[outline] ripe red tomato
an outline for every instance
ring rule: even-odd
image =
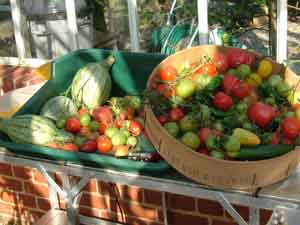
[[[206,74],[213,77],[213,76],[217,75],[217,69],[215,65],[211,63],[208,63],[198,69],[195,73],[198,74]]]
[[[89,140],[87,141],[82,145],[81,150],[82,151],[89,153],[96,152],[97,150],[97,141],[95,140]]]
[[[213,100],[213,105],[217,108],[222,110],[225,111],[229,110],[232,105],[233,105],[233,101],[231,97],[222,92],[217,92],[214,97]]]
[[[183,109],[179,108],[174,108],[169,111],[169,115],[170,121],[178,121],[184,117],[184,113]]]
[[[78,146],[76,144],[72,143],[66,143],[62,145],[61,144],[59,148],[64,150],[69,151],[75,152],[79,150]]]
[[[168,115],[160,115],[158,118],[159,122],[163,125],[168,122]]]
[[[248,83],[243,82],[242,81],[239,85],[232,90],[232,95],[236,97],[240,100],[241,100],[250,95],[251,93],[252,88],[251,87]]]
[[[123,123],[125,119],[121,118],[122,117],[117,117],[114,121],[114,126],[118,128],[121,128]]]
[[[127,107],[125,111],[126,119],[128,120],[132,120],[133,119],[135,114],[135,110],[133,108],[129,107]]]
[[[100,135],[102,135],[106,132],[104,131],[109,127],[103,123],[99,122],[99,127],[98,131]]]
[[[167,84],[163,83],[165,84],[159,84],[156,89],[156,91],[158,94],[167,98],[171,97],[175,95],[175,89]]]
[[[293,145],[294,143],[294,139],[285,137],[282,138],[282,143],[286,145]]]
[[[237,87],[240,83],[241,81],[236,77],[232,75],[228,75],[224,76],[222,83],[222,86],[225,93],[230,94],[233,89]]]
[[[227,71],[229,67],[228,62],[228,60],[226,54],[222,53],[219,53],[215,54],[215,55],[213,59],[214,64],[219,71],[219,72],[223,73]]]
[[[95,120],[104,124],[108,126],[108,125],[112,124],[113,120],[113,117],[112,112],[110,108],[106,106],[102,106],[95,108],[92,115],[94,119]]]
[[[251,104],[248,110],[248,116],[250,120],[251,120],[257,125],[262,128],[264,128],[271,124],[272,121],[275,116],[275,111],[273,107],[271,105],[265,104],[261,102],[256,102],[252,104]]]
[[[81,117],[82,115],[89,114],[89,110],[87,108],[83,107],[78,111],[77,115],[78,113],[78,117]]]
[[[65,129],[70,132],[75,133],[79,132],[81,128],[80,120],[78,118],[74,117],[69,117],[66,122]]]
[[[198,130],[198,135],[200,139],[201,143],[205,144],[207,139],[210,135],[212,135],[213,132],[212,131],[210,128],[200,128],[199,132]]]
[[[246,64],[250,66],[250,67],[254,64],[256,59],[256,55],[253,53],[249,52],[245,52],[246,55],[245,58],[244,64]]]
[[[275,145],[279,143],[280,141],[280,137],[279,133],[273,133],[271,137],[271,144]]]
[[[206,148],[201,148],[197,150],[198,153],[206,155],[209,155],[209,150]]]
[[[129,129],[129,130],[133,137],[134,136],[139,136],[141,133],[143,129],[143,127],[140,122],[136,121],[137,120],[133,120],[130,122]]]
[[[281,124],[281,131],[283,136],[287,138],[291,138],[292,139],[297,137],[299,133],[300,129],[300,124],[298,120],[296,118],[292,117],[288,117],[284,119]]]
[[[99,136],[97,140],[97,146],[98,150],[102,153],[106,153],[110,151],[112,148],[113,147],[112,144],[111,140],[106,136],[102,135],[103,136]]]
[[[174,80],[175,76],[176,78],[177,73],[176,69],[174,67],[170,66],[165,66],[161,68],[160,71],[159,75],[161,80],[166,81],[170,81]]]
[[[246,51],[243,50],[238,48],[232,48],[228,50],[226,54],[228,61],[229,66],[234,68],[239,66],[240,65],[245,63],[246,59],[247,56]]]

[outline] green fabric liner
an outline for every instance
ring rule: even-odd
[[[15,115],[30,114],[38,114],[41,108],[46,101],[52,97],[60,94],[66,90],[71,83],[72,79],[78,70],[83,66],[91,62],[100,62],[112,53],[115,56],[116,60],[111,70],[111,74],[113,82],[112,91],[112,96],[122,96],[128,94],[136,94],[140,93],[145,89],[148,77],[155,66],[161,62],[167,56],[160,54],[136,53],[121,51],[114,51],[98,49],[85,49],[78,50],[57,59],[52,62],[52,75],[50,80],[39,90],[26,103]],[[136,173],[157,174],[168,171],[170,167],[166,161],[161,161],[156,163],[135,161],[126,159],[118,159],[112,156],[95,153],[71,152],[59,150],[28,144],[22,144],[12,143],[2,135],[0,138],[0,146],[5,147],[14,153],[19,154],[44,158],[59,161],[68,161],[86,165],[112,169]]]

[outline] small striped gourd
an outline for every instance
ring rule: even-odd
[[[0,130],[8,136],[12,141],[16,143],[29,144],[33,144],[37,145],[46,146],[50,143],[69,143],[74,141],[74,136],[70,133],[63,130],[57,129],[54,123],[49,119],[41,116],[35,115],[21,115],[14,117],[0,120]]]

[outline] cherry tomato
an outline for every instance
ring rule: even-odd
[[[214,64],[221,74],[222,73],[223,73],[227,71],[229,67],[227,58],[226,54],[222,53],[218,53],[214,56],[213,60],[214,62]]]
[[[271,62],[268,60],[265,59],[261,60],[258,66],[257,72],[261,77],[262,78],[264,79],[269,77],[271,75],[273,67]]]
[[[176,86],[176,95],[180,97],[185,99],[191,97],[194,93],[196,90],[196,83],[193,81],[189,79],[181,79]]]
[[[74,117],[69,117],[66,122],[65,129],[70,132],[75,133],[80,131],[81,127],[80,120],[78,118]]]
[[[271,144],[276,145],[277,143],[278,145],[280,141],[280,137],[279,133],[273,133],[271,137]]]
[[[97,140],[97,146],[98,150],[102,153],[106,153],[110,151],[112,148],[112,143],[110,139],[104,135],[100,136],[99,136]]]
[[[281,131],[283,136],[287,138],[291,138],[292,139],[298,136],[300,129],[300,124],[298,120],[296,118],[292,117],[288,117],[284,119],[281,124]]]
[[[104,124],[108,126],[108,125],[112,124],[113,120],[113,117],[112,112],[110,108],[106,106],[102,106],[98,107],[93,110],[93,115],[92,113],[94,120],[95,120]]]
[[[88,126],[90,124],[91,120],[91,116],[88,114],[82,114],[80,117],[80,122],[82,126]]]
[[[67,143],[60,145],[60,146],[59,148],[64,150],[69,151],[75,152],[79,150],[78,146],[76,144],[72,143]]]
[[[233,104],[233,101],[231,97],[222,92],[217,92],[219,93],[216,93],[213,99],[213,103],[214,107],[215,107],[224,111],[226,111],[230,109]]]
[[[117,117],[114,121],[114,126],[118,128],[121,128],[123,123],[125,119],[121,118],[122,117]]]
[[[77,115],[78,113],[78,117],[80,117],[85,114],[89,114],[89,110],[87,108],[83,107],[78,111]]]
[[[209,150],[206,148],[201,148],[197,150],[198,153],[206,155],[209,155]]]
[[[175,89],[167,84],[159,84],[156,89],[156,91],[158,94],[167,98],[171,97],[175,95]]]
[[[87,138],[91,135],[92,131],[91,133],[90,127],[86,126],[82,126],[79,132],[80,135]]]
[[[235,68],[239,66],[240,64],[244,64],[247,58],[247,55],[245,51],[241,49],[237,48],[232,48],[228,50],[226,54],[228,61],[229,66]]]
[[[222,83],[222,86],[225,93],[230,94],[233,89],[237,87],[240,83],[241,81],[236,77],[232,75],[228,75],[224,76]]]
[[[81,151],[83,151],[89,153],[96,152],[97,150],[97,141],[95,140],[89,140],[85,142],[81,147]]]
[[[170,110],[169,115],[170,121],[178,121],[184,117],[184,114],[183,109],[179,108],[174,108]]]
[[[99,129],[98,130],[100,135],[102,135],[106,132],[104,131],[109,127],[103,123],[100,122],[99,125]]]
[[[206,74],[213,77],[213,76],[217,75],[217,69],[215,65],[211,63],[208,63],[198,69],[195,73],[198,74]]]
[[[282,138],[282,143],[286,145],[293,145],[294,143],[294,139],[289,138],[285,137]]]
[[[181,138],[181,142],[187,146],[195,150],[200,146],[200,142],[201,143],[199,138],[197,134],[193,132],[189,131],[190,132],[186,132]]]
[[[143,129],[143,128],[140,122],[136,121],[137,120],[132,120],[130,123],[129,130],[133,137],[134,136],[139,136],[141,133]]]
[[[161,80],[166,81],[170,81],[174,80],[175,76],[176,78],[177,73],[176,69],[174,67],[170,66],[163,66],[165,67],[161,68],[159,75]]]
[[[158,118],[159,122],[163,125],[168,122],[168,115],[160,115]]]
[[[262,103],[263,102],[256,102],[252,104],[251,104],[248,110],[248,115],[249,119],[253,121],[254,123],[262,128],[264,128],[271,124],[272,121],[275,116],[275,112],[274,108],[270,105]]]
[[[212,135],[213,132],[212,131],[210,128],[200,128],[198,132],[198,135],[200,139],[201,143],[206,143],[207,138],[211,135]]]
[[[127,121],[128,120],[132,120],[133,119],[135,114],[135,110],[133,108],[129,107],[127,107],[125,111]]]
[[[251,87],[248,83],[243,82],[241,83],[236,87],[232,90],[232,95],[236,97],[240,100],[241,100],[250,95],[251,93],[252,88]]]

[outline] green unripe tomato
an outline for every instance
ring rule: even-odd
[[[60,129],[64,128],[66,123],[66,119],[62,118],[60,120],[59,118],[56,122],[56,127]]]
[[[291,117],[295,117],[295,112],[291,111],[287,111],[283,113],[283,117],[286,118]]]
[[[89,126],[89,125],[91,121],[91,116],[89,114],[85,114],[81,116],[80,117],[80,124],[83,126]]]
[[[179,126],[182,132],[193,131],[197,129],[197,124],[198,126],[197,121],[191,116],[187,115],[183,117],[179,122]]]
[[[196,85],[192,80],[188,79],[181,79],[176,86],[176,95],[182,98],[187,98],[193,95],[196,89]]]
[[[177,123],[175,122],[169,122],[164,124],[164,128],[166,129],[168,133],[174,137],[177,137],[179,133],[179,127]]]
[[[105,130],[105,135],[110,138],[112,138],[114,135],[115,134],[120,131],[119,130],[119,129],[115,127],[110,127]]]
[[[184,134],[181,138],[181,142],[185,145],[195,150],[200,146],[200,140],[197,134],[193,132],[188,132]]]
[[[246,78],[251,74],[251,70],[250,66],[245,64],[240,64],[242,65],[239,65],[237,69],[238,73],[238,75],[239,75],[241,79],[245,79]]]
[[[275,99],[272,97],[269,97],[265,98],[265,103],[269,104],[270,105],[276,105]]]
[[[247,130],[252,131],[253,130],[253,126],[250,122],[247,122],[243,123],[242,127]]]
[[[209,154],[210,156],[216,159],[224,159],[224,153],[221,151],[216,150],[212,150]]]
[[[221,121],[216,121],[215,123],[214,121],[213,128],[221,132],[225,131],[224,130],[224,127]]]
[[[276,89],[281,96],[283,97],[287,97],[290,93],[291,89],[289,85],[285,82],[284,81],[280,83],[276,86]]]
[[[207,149],[212,151],[213,150],[218,150],[219,146],[219,143],[217,137],[213,135],[210,135],[206,140],[205,144],[206,144]]]
[[[127,141],[127,137],[121,132],[119,131],[117,132],[113,135],[111,139],[112,143],[112,145],[125,145]]]
[[[243,113],[247,112],[248,106],[245,102],[241,102],[236,105],[236,109],[239,113]]]
[[[75,139],[75,144],[80,147],[81,146],[87,141],[87,138],[82,136],[76,136]]]
[[[238,138],[234,136],[228,136],[226,142],[225,140],[224,146],[223,146],[226,151],[229,152],[239,152],[240,150],[240,142]]]
[[[239,73],[237,69],[230,69],[225,73],[227,74],[235,76],[238,76],[238,72]]]
[[[89,126],[91,130],[91,131],[96,132],[94,131],[98,131],[99,127],[99,123],[96,121],[91,121],[89,125]]]
[[[279,83],[283,82],[282,77],[279,75],[271,75],[268,80],[268,82],[271,86],[276,88]]]
[[[128,129],[123,129],[121,128],[119,132],[120,132],[126,136],[127,138],[131,136],[131,135]]]
[[[126,144],[133,147],[136,146],[138,141],[136,137],[132,136],[130,136],[129,138],[128,136],[127,143]]]

